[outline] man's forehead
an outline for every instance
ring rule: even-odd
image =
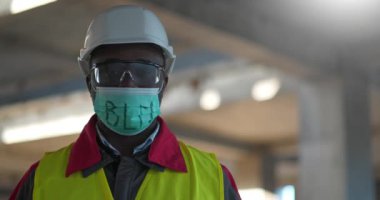
[[[92,53],[93,56],[98,54],[112,52],[143,52],[152,53],[163,54],[163,50],[158,46],[153,44],[146,43],[142,43],[140,44],[112,44],[102,45],[96,48]]]
[[[162,64],[164,60],[163,52],[162,48],[156,45],[147,43],[143,43],[139,44],[113,44],[103,45],[98,47],[93,51],[91,55],[92,59],[90,60],[97,59],[106,59],[110,58],[127,59],[125,60],[132,59],[146,59],[154,61],[159,63],[157,64]]]

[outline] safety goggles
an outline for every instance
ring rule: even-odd
[[[111,59],[104,62],[96,63],[92,65],[91,74],[91,81],[93,86],[106,87],[121,87],[158,88],[162,89],[163,84],[165,77],[164,70],[162,66],[148,61],[142,60],[127,61],[123,60],[115,59]]]

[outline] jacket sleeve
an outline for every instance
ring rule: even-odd
[[[18,183],[11,194],[9,200],[26,199],[24,200],[31,199],[32,199],[34,183],[34,177],[35,171],[37,167],[39,162],[33,163],[23,176]]]
[[[221,165],[223,171],[224,183],[224,192],[225,200],[241,200],[241,198],[237,188],[236,184],[232,175],[228,169],[228,168],[223,165]]]

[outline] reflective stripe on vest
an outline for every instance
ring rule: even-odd
[[[220,165],[214,154],[205,153],[180,142],[181,151],[186,163],[188,172],[186,173],[173,171],[167,168],[162,172],[153,169],[149,170],[136,196],[137,200],[165,199],[176,200],[197,200],[201,199],[214,200],[224,200],[223,172]],[[36,170],[34,184],[33,199],[37,200],[44,199],[65,199],[63,200],[76,199],[107,200],[112,200],[113,198],[103,169],[98,170],[89,176],[84,178],[81,171],[74,173],[68,177],[64,177],[71,149],[71,145],[55,152],[47,153],[41,160]]]

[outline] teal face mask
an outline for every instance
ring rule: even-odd
[[[159,88],[128,88],[106,87],[97,87],[95,91],[95,98],[93,103],[95,112],[100,120],[111,130],[121,135],[127,136],[136,135],[146,129],[160,113],[160,108],[158,94]]]

